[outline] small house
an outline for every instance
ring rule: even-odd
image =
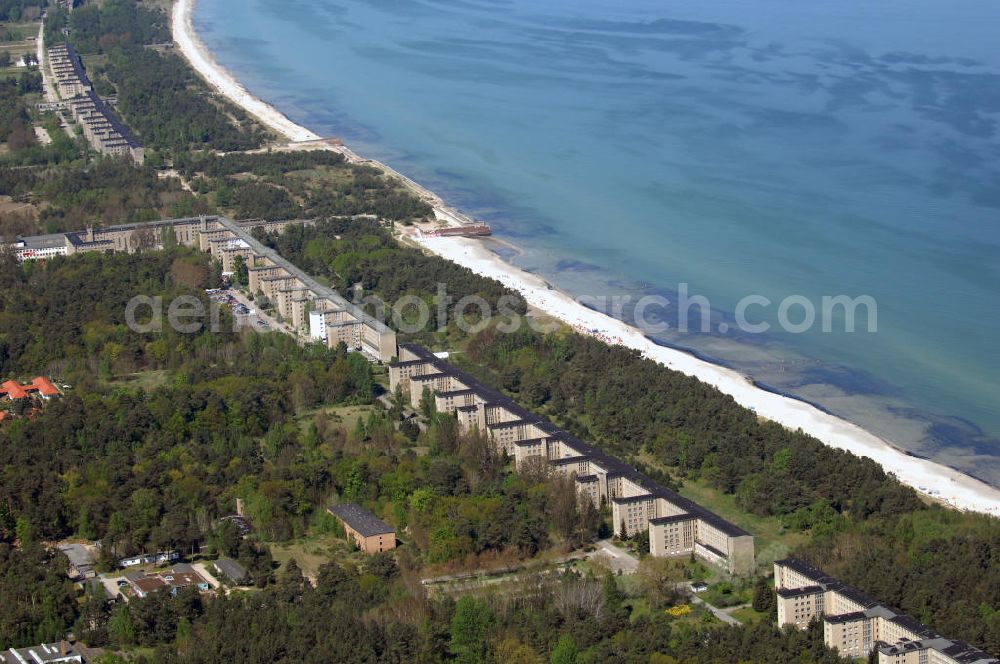
[[[353,540],[360,550],[369,555],[396,548],[396,540],[394,528],[385,523],[369,511],[356,504],[343,504],[329,507],[328,511],[332,514],[341,522],[349,539]]]

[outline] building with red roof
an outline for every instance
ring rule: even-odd
[[[42,377],[36,377],[32,380],[32,384],[41,396],[46,397],[58,396],[60,392],[48,378]]]
[[[28,394],[25,388],[17,383],[16,381],[10,380],[0,383],[0,395],[5,395],[11,399],[14,400],[26,398]]]
[[[46,399],[62,394],[59,390],[48,378],[42,377],[35,377],[31,383],[22,385],[13,380],[8,380],[0,384],[0,396],[6,396],[12,400],[17,400],[24,399],[32,395],[36,395]]]

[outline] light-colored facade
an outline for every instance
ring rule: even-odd
[[[67,99],[86,94],[92,90],[92,86],[83,67],[80,59],[71,44],[64,43],[49,47],[47,55],[47,63],[52,75],[58,93],[63,99]]]
[[[82,128],[84,135],[93,148],[103,154],[125,156],[141,166],[145,157],[145,150],[135,139],[128,128],[123,125],[94,91],[80,59],[71,45],[67,43],[51,47],[48,51],[48,65],[59,94],[71,111],[75,122]]]
[[[253,294],[260,293],[269,299],[282,318],[297,328],[305,330],[307,326],[310,337],[324,340],[329,347],[336,347],[341,341],[349,347],[380,361],[388,361],[396,355],[396,335],[392,329],[343,297],[336,291],[320,284],[311,277],[252,236],[248,224],[240,224],[218,216],[217,221],[230,235],[216,234],[208,244],[208,250],[225,263],[225,253],[243,255],[248,265],[248,288]],[[248,222],[263,226],[269,231],[278,231],[290,222]],[[234,239],[241,241],[236,245],[226,245],[225,241]],[[322,312],[322,319],[312,316],[313,312]],[[315,320],[316,330],[311,329]]]
[[[595,506],[610,504],[615,532],[620,535],[631,536],[648,531],[651,553],[656,556],[678,556],[695,554],[736,574],[751,574],[755,566],[753,536],[696,504],[669,490],[632,468],[522,408],[508,398],[486,387],[418,345],[401,345],[397,362],[390,364],[390,389],[400,388],[412,407],[417,408],[425,392],[433,394],[437,410],[455,415],[463,433],[475,429],[486,434],[498,449],[514,459],[517,468],[522,469],[527,464],[543,463],[553,472],[573,477],[579,494],[590,498]]]
[[[17,260],[20,262],[36,260],[43,260],[57,256],[64,256],[68,253],[64,240],[60,239],[60,244],[53,246],[45,246],[40,243],[36,243],[36,246],[30,246],[23,240],[14,243],[11,247]]]
[[[996,664],[999,660],[966,643],[944,638],[936,638],[917,641],[908,641],[891,645],[883,643],[877,646],[879,664]]]
[[[798,559],[786,559],[774,563],[774,575],[777,600],[777,621],[779,626],[792,625],[803,630],[814,620],[822,620],[825,644],[845,657],[862,658],[877,650],[880,664],[997,664],[997,660],[964,643],[947,639],[912,618],[890,608]]]
[[[223,272],[232,272],[236,256],[242,257],[248,266],[248,287],[252,293],[260,292],[271,301],[282,318],[297,328],[309,331],[311,338],[324,340],[330,347],[336,347],[340,341],[376,360],[387,362],[396,355],[396,336],[393,330],[344,298],[334,290],[322,285],[253,237],[251,230],[261,228],[268,232],[279,232],[291,224],[310,224],[315,222],[305,220],[277,221],[256,220],[235,222],[220,216],[204,216],[115,226],[53,235],[22,238],[14,245],[15,252],[45,251],[49,255],[69,255],[94,251],[134,252],[163,246],[164,234],[172,235],[175,242],[209,252],[222,263]],[[40,257],[26,253],[22,260]],[[322,322],[313,331],[312,321]],[[322,312],[323,319],[318,319],[312,314]]]
[[[129,129],[122,124],[102,100],[91,91],[69,99],[69,104],[75,120],[81,127],[86,138],[93,148],[103,154],[124,156],[141,165],[144,161],[145,151],[134,138]]]

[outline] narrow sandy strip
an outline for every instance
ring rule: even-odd
[[[902,481],[958,508],[1000,516],[1000,490],[960,472],[933,462],[909,456],[882,439],[845,420],[824,412],[805,402],[757,388],[743,374],[699,359],[687,353],[657,345],[633,328],[618,320],[585,307],[563,292],[551,288],[542,280],[504,262],[479,241],[461,238],[436,238],[414,233],[412,239],[436,254],[497,280],[522,294],[531,305],[575,327],[598,331],[600,336],[638,350],[647,356],[671,368],[696,377],[730,395],[743,406],[754,409],[757,414],[795,430],[800,429],[830,446],[873,459]],[[294,123],[274,108],[254,97],[226,71],[220,67],[196,35],[192,23],[193,0],[176,0],[172,15],[173,38],[190,64],[218,91],[272,129],[296,143],[321,140],[318,135]],[[437,196],[408,179],[403,178],[411,187],[431,202],[439,219],[451,221],[468,218],[446,206]],[[348,149],[330,146],[352,159],[364,161]],[[400,175],[379,162],[368,161],[392,173]]]
[[[201,42],[193,28],[192,19],[194,0],[180,0],[173,6],[172,19],[172,31],[174,40],[193,68],[198,72],[215,88],[234,103],[256,117],[267,126],[292,141],[307,141],[320,140],[320,136],[294,123],[274,108],[251,95],[229,73],[215,62],[214,58]]]
[[[43,89],[46,102],[57,102],[59,99],[54,87],[51,77],[48,72],[46,54],[44,46],[44,19],[39,26],[39,31],[36,40],[36,47],[39,71],[41,72],[43,79]]]

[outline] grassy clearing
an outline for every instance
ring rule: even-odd
[[[333,560],[341,562],[352,561],[356,564],[360,564],[362,554],[354,549],[347,541],[332,533],[328,533],[306,538],[287,543],[277,544],[273,543],[269,545],[274,560],[284,568],[290,560],[294,559],[299,567],[308,578],[315,579],[320,567],[324,564]]]
[[[287,177],[318,185],[324,184],[341,185],[349,184],[353,179],[352,173],[342,168],[321,165],[310,169],[286,172]]]
[[[8,39],[0,42],[0,52],[6,52],[10,59],[10,65],[0,69],[0,75],[7,76],[16,76],[28,70],[23,67],[15,67],[14,64],[25,54],[36,54],[37,48],[35,38],[38,32],[39,23],[33,23],[0,23],[0,34],[7,34]]]
[[[754,624],[766,621],[770,621],[771,617],[770,614],[759,612],[750,607],[742,607],[728,612],[731,615],[736,619],[745,624]]]
[[[685,480],[680,492],[684,496],[696,502],[726,519],[752,533],[755,537],[757,562],[759,567],[769,567],[773,561],[784,557],[793,549],[808,541],[808,534],[800,532],[787,531],[776,517],[761,517],[745,512],[736,505],[734,496],[728,495],[697,481]]]
[[[762,517],[746,512],[736,505],[734,496],[725,494],[702,481],[685,478],[679,493],[753,534],[755,538],[757,564],[759,568],[766,569],[776,560],[785,557],[792,550],[808,541],[808,534],[786,530],[776,517]],[[675,476],[676,469],[664,466],[655,457],[644,452],[639,458],[645,463],[656,466]]]
[[[103,66],[107,64],[108,60],[108,56],[104,54],[96,54],[92,55],[82,56],[83,63],[85,68],[88,72],[92,71],[99,66]]]
[[[2,45],[27,41],[33,41],[38,34],[40,21],[30,21],[28,22],[4,22],[0,23],[0,34],[5,34],[9,35],[7,40],[0,42]]]
[[[156,389],[167,384],[170,378],[170,370],[152,370],[115,377],[113,380],[107,381],[102,380],[101,385],[106,388],[111,388],[126,387],[136,390],[141,389],[148,392]]]
[[[308,411],[297,418],[301,429],[304,433],[317,413],[323,412],[330,418],[331,422],[340,426],[348,431],[353,431],[357,424],[358,420],[366,421],[376,407],[372,405],[338,405],[340,406],[322,407]]]

